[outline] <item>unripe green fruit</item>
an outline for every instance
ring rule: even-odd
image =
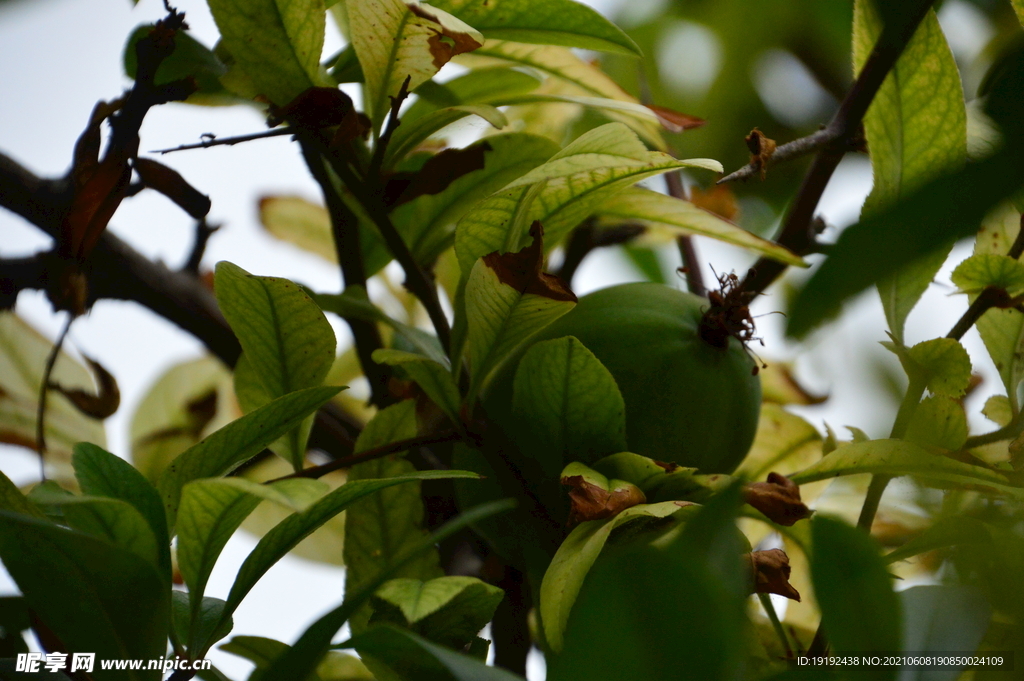
[[[726,348],[715,347],[701,338],[698,327],[710,301],[660,284],[634,283],[606,288],[583,297],[575,308],[545,329],[535,341],[571,336],[580,340],[614,376],[625,403],[627,440],[631,451],[657,460],[699,469],[703,473],[732,473],[745,457],[755,437],[761,402],[760,380],[754,373],[755,365],[736,338],[727,338]]]

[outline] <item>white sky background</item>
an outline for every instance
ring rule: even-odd
[[[115,99],[129,83],[120,65],[123,45],[134,26],[164,16],[160,0],[144,0],[133,9],[129,0],[24,0],[0,5],[0,149],[39,174],[49,176],[65,173],[73,146],[97,99]],[[210,222],[225,224],[208,245],[204,266],[226,258],[255,273],[289,277],[322,291],[338,290],[341,279],[335,267],[264,234],[257,222],[256,201],[264,193],[297,194],[320,201],[319,191],[287,137],[234,146],[178,153],[162,158],[213,200]],[[796,359],[799,377],[814,390],[832,395],[828,403],[801,412],[815,424],[856,425],[875,437],[886,436],[893,413],[865,366],[887,354],[879,345],[886,327],[877,295],[864,294],[849,306],[844,316],[798,349],[782,341],[783,318],[775,314],[758,319],[765,359]],[[153,381],[171,365],[202,353],[199,341],[133,302],[100,301],[88,316],[75,322],[68,345],[95,357],[117,377],[123,397],[121,410],[108,421],[108,448],[126,456],[128,424],[134,407]],[[311,621],[341,601],[344,570],[288,557],[266,575],[235,614],[236,634],[265,635],[291,643]],[[153,191],[123,202],[109,228],[144,254],[174,267],[182,264],[193,242],[193,220]],[[210,108],[173,104],[152,109],[142,130],[142,152],[197,141],[207,131],[222,137],[265,129],[260,114],[244,107]],[[832,180],[819,209],[829,223],[840,227],[855,222],[870,185],[870,167],[865,157],[847,157]],[[967,306],[964,298],[947,296],[952,289],[934,284],[908,321],[908,343],[944,335]],[[984,18],[963,1],[946,2],[941,18],[954,49],[962,57],[973,57],[987,32]],[[577,294],[638,277],[613,251],[597,251],[586,260],[575,280]],[[49,238],[11,213],[0,211],[0,256],[27,255],[49,247]],[[255,541],[241,534],[230,541],[208,587],[209,595],[225,596],[237,568]],[[40,292],[24,292],[16,310],[46,334],[55,335],[61,322]],[[986,383],[967,405],[977,411],[989,394],[1002,389],[975,330],[963,340]],[[698,238],[700,254],[720,272],[745,269],[754,259],[732,247]],[[0,445],[0,467],[17,482],[30,482],[38,468],[34,456],[24,450]],[[210,46],[218,35],[204,1],[179,0],[195,36]],[[215,650],[210,657],[234,679],[245,678],[250,664]],[[779,306],[772,290],[754,306],[757,313],[768,313]],[[949,270],[969,252],[961,245],[938,280],[948,282]],[[329,24],[325,55],[340,47],[340,38]],[[589,3],[609,14],[622,0],[593,0]],[[0,592],[17,591],[4,572],[0,577]],[[630,3],[633,15],[659,0]],[[347,329],[336,323],[340,345],[347,342]],[[982,418],[971,416],[976,431],[989,427]],[[538,664],[530,676],[543,678]],[[679,258],[670,248],[664,257]]]

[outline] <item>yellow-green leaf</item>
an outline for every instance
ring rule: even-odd
[[[430,4],[449,12],[483,32],[489,38],[614,52],[631,56],[640,56],[640,50],[631,38],[597,12],[586,5],[569,0],[435,0]]]
[[[226,49],[259,93],[264,95],[279,107],[287,104],[299,94],[310,87],[326,84],[320,74],[320,60],[325,33],[326,15],[323,0],[210,0],[209,4]]]
[[[970,385],[971,363],[968,353],[957,340],[946,338],[940,338],[919,343],[907,350],[907,355],[914,366],[907,371],[918,372],[919,377],[926,382],[928,388],[932,393],[954,397],[961,397]]]
[[[664,233],[672,237],[683,235],[699,235],[725,242],[788,264],[806,267],[806,263],[801,258],[782,246],[757,236],[734,224],[696,206],[690,202],[641,188],[629,188],[604,201],[595,211],[597,217],[616,222],[638,221],[646,225],[649,231]]]
[[[478,48],[483,42],[483,37],[472,27],[440,10],[414,3],[408,5],[400,0],[345,0],[352,42],[365,76],[365,109],[377,130],[390,108],[389,98],[397,94],[403,82],[408,78],[410,91],[429,79],[454,56]]]
[[[874,174],[874,187],[863,208],[863,216],[873,215],[897,202],[939,175],[958,169],[966,161],[967,141],[966,112],[958,68],[933,11],[929,11],[876,95],[863,121]],[[949,248],[944,248],[903,268],[878,285],[892,333],[902,342],[904,325],[907,317],[948,255]],[[854,13],[853,56],[855,72],[862,68],[882,29],[882,20],[872,0],[857,0]]]
[[[968,425],[963,406],[955,399],[944,396],[931,396],[922,401],[916,408],[908,426],[905,438],[910,441],[923,446],[936,447],[952,451],[960,450],[968,436]]]
[[[976,254],[961,262],[951,275],[951,280],[963,293],[976,294],[990,286],[1005,289],[1010,296],[1016,296],[1024,292],[1024,264],[1006,255],[988,254]]]

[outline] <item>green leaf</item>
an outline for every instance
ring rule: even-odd
[[[335,359],[336,340],[332,327],[316,303],[297,285],[285,279],[253,276],[228,261],[217,264],[215,285],[219,306],[242,345],[243,353],[236,368],[235,384],[240,404],[247,413],[275,399],[297,390],[321,385]],[[285,444],[276,446],[277,451],[299,471],[304,465],[306,444],[312,423],[311,417],[288,436]]]
[[[959,341],[947,338],[940,338],[922,342],[908,349],[906,354],[913,366],[907,370],[925,383],[930,391],[935,394],[958,398],[964,395],[970,383],[971,371],[970,357]]]
[[[232,376],[222,363],[210,356],[175,364],[156,380],[139,403],[131,419],[131,460],[135,467],[149,480],[155,482],[168,464],[182,452],[237,416],[233,395]]]
[[[467,323],[466,350],[471,376],[471,384],[467,401],[470,405],[478,394],[484,393],[497,370],[532,336],[575,307],[575,297],[563,287],[546,288],[543,275],[527,273],[525,278],[540,277],[537,281],[519,282],[506,259],[522,257],[528,250],[524,249],[514,256],[490,256],[477,260],[469,275],[465,290],[465,304]],[[527,247],[534,250],[536,259],[542,258],[539,232],[533,246]]]
[[[370,621],[372,628],[381,623],[391,623],[407,628],[431,641],[459,650],[473,640],[478,632],[490,621],[504,594],[503,590],[473,577],[457,576],[445,576],[425,581],[416,579],[402,578],[390,580],[380,587],[373,596],[374,613]]]
[[[269,444],[294,427],[340,391],[335,387],[321,387],[302,390],[283,396],[227,425],[184,452],[168,466],[160,478],[157,487],[162,496],[172,537],[182,489],[189,481],[201,478],[222,476],[256,455]]]
[[[459,413],[461,398],[458,388],[448,368],[429,357],[413,353],[390,349],[379,349],[373,352],[372,358],[374,362],[400,367],[449,418],[457,425],[461,422]]]
[[[529,425],[525,451],[532,451],[531,458],[550,462],[554,467],[548,473],[548,478],[557,476],[565,461],[581,461],[589,464],[604,456],[627,450],[625,427],[625,405],[613,376],[579,340],[571,336],[538,343],[531,347],[521,360],[514,379],[512,411],[518,423]]]
[[[915,444],[902,440],[872,440],[842,446],[824,457],[817,463],[789,477],[799,485],[840,476],[866,473],[886,475],[892,477],[909,475],[934,486],[943,487],[958,487],[1024,498],[1024,489],[1010,486],[1006,478],[986,468],[970,465],[945,457],[932,454]]]
[[[344,552],[346,567],[346,593],[358,593],[375,580],[399,556],[409,547],[422,540],[426,533],[424,529],[424,510],[419,483],[379,491],[354,503],[346,514],[346,538]],[[379,411],[360,434],[354,449],[356,453],[378,446],[415,436],[417,432],[415,400],[406,400]],[[362,480],[415,475],[415,468],[401,455],[393,455],[358,464],[349,470],[349,484]],[[443,575],[436,550],[427,550],[403,566],[394,576],[428,580]],[[370,613],[368,606],[359,610],[351,623],[352,632],[358,633],[365,629]]]
[[[457,179],[439,194],[421,196],[396,208],[391,218],[419,263],[432,263],[453,244],[456,224],[475,204],[546,161],[560,149],[553,142],[545,138],[524,133],[510,133],[492,136],[476,144],[485,145],[484,168],[467,174]]]
[[[509,510],[515,506],[513,500],[502,500],[471,509],[449,521],[429,536],[410,546],[387,565],[376,577],[357,592],[347,591],[345,601],[309,627],[287,652],[275,660],[262,677],[260,681],[292,681],[296,678],[302,678],[314,668],[319,660],[328,652],[331,640],[337,632],[383,583],[390,579],[408,563],[415,560],[422,552],[432,550],[438,542],[483,519]]]
[[[416,4],[410,6],[399,0],[345,0],[351,38],[365,77],[364,106],[373,123],[374,130],[378,130],[390,108],[389,97],[396,96],[403,82],[408,78],[410,92],[429,79],[454,56],[478,48],[483,42],[483,37],[475,29],[442,11]]]
[[[283,480],[272,485],[262,485],[239,478],[203,479],[192,481],[183,487],[178,514],[178,531],[177,554],[179,570],[189,590],[193,609],[202,603],[207,581],[224,546],[238,527],[263,499],[270,500],[293,510],[302,510],[294,501],[295,494],[322,496],[327,488],[326,482],[304,479]]]
[[[47,515],[34,503],[25,496],[21,490],[0,470],[0,510],[10,511],[19,514],[45,520]]]
[[[549,664],[548,681],[581,681],[597,679],[674,679],[679,678],[733,681],[742,680],[748,648],[745,585],[738,557],[744,550],[733,521],[740,502],[738,488],[732,488],[686,520],[685,525],[650,544],[618,551],[601,560],[589,575],[573,607],[565,633],[563,652]]]
[[[874,177],[874,187],[863,208],[863,215],[869,216],[894,203],[943,173],[960,168],[965,161],[967,148],[966,111],[958,67],[934,13],[929,11],[880,88],[864,118],[865,135],[869,145]],[[878,284],[887,320],[895,337],[902,343],[905,320],[943,263],[951,248],[951,243],[899,269]],[[882,20],[875,8],[873,0],[857,0],[854,11],[853,54],[855,72],[862,68],[882,30]]]
[[[190,604],[191,595],[181,591],[172,591],[172,618],[176,640],[186,647],[193,660],[203,656],[209,647],[229,634],[233,627],[233,617],[223,618],[225,602],[220,599],[209,597],[202,598],[193,620],[193,610]]]
[[[441,130],[461,119],[471,115],[477,116],[489,123],[495,128],[500,130],[509,124],[505,114],[495,107],[488,104],[475,103],[452,106],[435,110],[408,121],[404,120],[394,135],[385,154],[384,167],[388,169],[413,151],[419,144]]]
[[[547,644],[554,652],[562,652],[565,630],[571,611],[586,577],[599,557],[613,530],[626,524],[652,518],[665,518],[678,512],[685,517],[693,510],[681,510],[680,505],[673,501],[656,504],[642,504],[628,508],[612,518],[584,522],[578,525],[561,544],[544,575],[540,591],[540,612]]]
[[[487,666],[484,662],[435,644],[409,631],[387,625],[377,626],[346,642],[345,646],[357,649],[360,655],[369,655],[378,660],[386,660],[390,671],[401,681],[516,681],[522,678],[498,667]]]
[[[210,0],[209,5],[221,36],[222,43],[257,91],[278,106],[286,105],[307,88],[326,84],[320,73],[320,59],[323,48],[326,22],[326,14],[323,0]]]
[[[493,251],[514,252],[523,247],[528,240],[527,229],[535,220],[543,223],[548,250],[552,248],[597,207],[614,194],[643,179],[681,167],[697,167],[720,171],[720,163],[703,159],[680,161],[660,152],[648,151],[641,141],[621,123],[611,123],[587,132],[541,165],[522,176],[480,203],[460,221],[456,233],[456,250],[462,271],[468,274],[476,259]]]
[[[187,101],[198,104],[209,103],[221,103],[231,97],[220,81],[220,77],[226,74],[228,69],[212,51],[193,37],[187,30],[181,30],[176,33],[174,51],[161,62],[154,79],[155,84],[160,85],[190,77],[194,79],[199,90],[190,96]],[[123,53],[123,64],[126,76],[134,80],[137,72],[137,61],[136,46],[139,40],[149,34],[156,24],[145,24],[136,28],[130,36]]]
[[[735,245],[755,253],[769,257],[784,263],[804,267],[808,266],[802,259],[784,247],[759,237],[734,224],[696,206],[690,202],[641,188],[629,188],[611,197],[598,206],[595,212],[598,217],[609,222],[640,221],[651,231],[666,232],[673,237],[684,235],[700,235]]]
[[[349,317],[369,321],[384,323],[390,327],[407,342],[426,356],[442,364],[448,362],[448,358],[435,337],[419,329],[397,321],[387,315],[369,300],[365,290],[358,286],[349,286],[340,294],[313,294],[316,302],[324,310],[345,318]]]
[[[915,409],[907,429],[905,439],[925,447],[936,447],[951,451],[958,451],[967,439],[969,432],[966,414],[960,402],[950,397],[942,396],[931,396],[922,401]]]
[[[597,66],[579,57],[569,49],[563,47],[534,45],[498,40],[487,40],[481,48],[459,58],[460,62],[472,68],[486,68],[512,65],[529,68],[554,79],[557,93],[561,95],[604,98],[637,104],[638,100],[626,92]],[[607,111],[606,116],[627,125],[653,147],[664,150],[666,147],[659,124],[651,122],[647,115],[639,117],[629,113]]]
[[[259,579],[291,549],[325,522],[366,496],[383,489],[413,481],[433,479],[476,478],[477,474],[464,471],[445,470],[441,471],[420,471],[380,480],[353,480],[323,497],[304,511],[289,516],[271,531],[264,536],[242,564],[228,597],[228,613],[233,612]]]
[[[960,263],[951,275],[951,280],[963,293],[976,294],[990,286],[1005,289],[1010,296],[1016,296],[1024,292],[1024,264],[1006,255],[983,254],[974,255]]]
[[[0,559],[37,616],[69,650],[96,652],[97,659],[154,659],[164,657],[169,622],[169,590],[153,565],[128,550],[91,536],[57,527],[50,523],[0,510]],[[160,671],[106,671],[97,666],[92,675],[97,681],[127,679],[154,681],[160,678]]]
[[[931,654],[953,653],[959,651],[976,651],[991,623],[992,609],[979,590],[975,588],[956,585],[921,585],[904,590],[899,593],[903,615],[903,650]],[[952,666],[939,671],[931,670],[911,669],[909,674],[904,673],[900,678],[909,681],[956,681],[962,672],[962,668]]]
[[[816,515],[811,522],[814,551],[811,556],[811,568],[815,594],[822,611],[822,624],[829,641],[837,653],[873,653],[901,650],[900,603],[890,584],[890,577],[879,555],[877,546],[867,533],[837,520]],[[864,666],[847,668],[847,672],[855,679],[895,679],[897,667]]]
[[[77,479],[83,494],[122,500],[135,508],[151,529],[156,545],[159,566],[169,579],[171,566],[166,514],[158,491],[144,476],[129,463],[95,445],[86,443],[77,444],[72,461]]]
[[[0,311],[0,442],[35,448],[37,403],[47,357],[54,342],[45,337],[12,311]],[[83,414],[62,394],[52,391],[48,397],[45,435],[48,448],[47,461],[51,476],[55,474],[70,478],[70,459],[74,444],[83,441],[93,442],[103,446],[106,440],[103,423]],[[90,392],[94,390],[92,377],[87,368],[64,351],[60,351],[50,380],[68,388],[81,388]]]
[[[1013,412],[1008,397],[1004,395],[994,395],[989,397],[982,409],[982,413],[991,421],[1002,427],[1008,425],[1011,421],[1013,417]]]
[[[624,32],[587,5],[568,0],[436,0],[432,5],[451,13],[479,30],[490,39],[496,39],[606,51],[641,57],[640,49]]]

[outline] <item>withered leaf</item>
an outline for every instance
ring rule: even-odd
[[[707,123],[705,120],[666,108],[654,105],[646,105],[657,117],[660,124],[664,128],[670,132],[677,133],[703,126]]]
[[[813,513],[801,500],[799,486],[788,478],[772,471],[768,476],[767,481],[748,484],[744,489],[744,498],[747,503],[760,511],[772,521],[780,525],[791,526],[798,521],[809,517]]]
[[[493,148],[488,142],[483,141],[462,149],[446,149],[428,159],[417,173],[409,179],[404,188],[390,206],[395,207],[423,195],[433,195],[442,192],[455,180],[469,173],[485,168],[485,154]]]
[[[353,110],[353,103],[349,96],[337,88],[325,87],[312,87],[303,91],[287,104],[279,108],[272,109],[268,122],[273,127],[284,121],[294,126],[312,130],[340,125]]]
[[[414,3],[408,5],[410,12],[419,17],[433,22],[436,26],[434,35],[428,37],[428,47],[431,54],[434,67],[439,69],[450,61],[455,56],[478,49],[482,44],[471,35],[465,32],[450,29],[440,17],[430,12],[420,5]]]
[[[758,128],[754,128],[751,133],[744,139],[751,154],[750,164],[760,171],[761,179],[765,178],[767,166],[776,148],[776,142],[763,134]]]
[[[92,370],[96,380],[98,391],[95,395],[79,388],[67,388],[55,383],[50,383],[49,387],[62,394],[84,414],[93,418],[101,420],[107,418],[116,412],[120,403],[120,394],[118,385],[115,378],[98,362],[88,357],[83,355],[85,361]]]
[[[483,257],[484,264],[495,272],[501,282],[524,294],[532,294],[556,300],[577,302],[577,298],[566,283],[556,276],[542,272],[543,260],[543,227],[539,221],[533,221],[529,233],[533,240],[530,245],[515,253],[493,252]]]
[[[799,593],[789,582],[791,568],[787,554],[781,548],[761,551],[755,551],[744,556],[749,566],[754,593],[764,593],[780,595],[799,602],[801,598]]]
[[[561,478],[562,485],[571,486],[569,493],[571,508],[567,525],[571,527],[585,521],[609,518],[630,507],[646,502],[646,498],[642,491],[633,484],[621,481],[610,481],[610,489],[606,489],[585,479],[583,475],[574,475]]]
[[[145,185],[165,195],[180,207],[194,219],[201,219],[209,213],[211,206],[209,197],[201,193],[191,185],[176,171],[154,160],[145,158],[137,158],[134,163],[136,171]]]

